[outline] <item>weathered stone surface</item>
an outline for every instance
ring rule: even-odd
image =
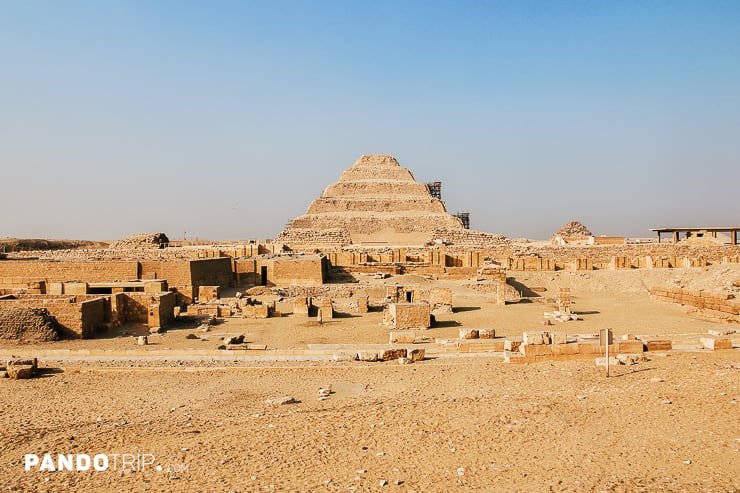
[[[148,345],[148,337],[146,336],[138,336],[137,339],[137,344],[140,345]]]
[[[33,365],[7,365],[6,370],[9,379],[28,379],[32,378],[33,370]]]
[[[494,328],[486,328],[482,329],[478,329],[480,339],[493,339],[496,337],[495,334],[496,333]]]
[[[518,351],[522,343],[522,338],[517,336],[513,336],[507,338],[504,342],[504,351]]]
[[[529,331],[523,333],[523,343],[529,345],[536,345],[549,344],[549,335],[547,332],[539,331]]]
[[[393,329],[428,328],[431,326],[431,311],[429,303],[425,302],[417,302],[413,303],[391,303],[387,309],[387,322]]]
[[[414,331],[408,330],[404,331],[390,331],[389,342],[391,344],[413,344],[415,340],[415,335]]]
[[[653,351],[672,350],[672,342],[668,339],[644,339],[642,341],[646,350],[649,351]]]
[[[732,343],[729,338],[718,336],[713,337],[704,337],[700,338],[700,342],[704,348],[713,350],[728,349],[732,349]]]
[[[721,328],[719,329],[709,329],[708,332],[710,335],[719,336],[726,336],[736,333],[735,329],[727,328]]]
[[[421,348],[416,348],[412,349],[407,350],[407,357],[413,362],[420,361],[424,359],[425,357],[425,349]]]
[[[234,336],[229,336],[224,338],[224,344],[227,345],[233,345],[240,344],[244,343],[245,335],[241,334],[240,335]]]
[[[462,339],[475,339],[479,338],[479,330],[477,329],[468,329],[462,328],[460,329],[459,330],[459,338]]]
[[[407,356],[407,348],[390,348],[388,349],[384,349],[379,352],[379,359],[383,361],[389,361],[395,359],[401,358]]]
[[[333,354],[333,360],[339,362],[355,361],[357,357],[357,353],[353,352],[342,351],[338,351]]]
[[[636,340],[622,340],[620,341],[616,341],[617,350],[621,353],[640,353],[644,351],[644,346],[642,341]]]
[[[549,333],[550,335],[551,344],[566,344],[567,342],[567,335],[565,332],[559,331],[554,331]]]
[[[12,358],[14,359],[8,360],[6,366],[11,366],[30,365],[34,371],[38,368],[38,362],[37,358]]]
[[[576,343],[554,343],[550,346],[553,355],[571,355],[578,354],[579,350],[579,345]]]
[[[300,402],[291,396],[282,396],[284,397],[279,397],[271,399],[266,400],[265,402],[267,405],[276,406],[299,403]]]
[[[378,361],[378,352],[376,351],[358,351],[357,354],[357,359],[360,361],[369,362],[373,362]]]
[[[127,249],[152,248],[161,248],[169,243],[168,237],[163,233],[145,233],[126,237],[111,243],[108,248],[112,250]]]
[[[0,305],[0,339],[16,340],[26,342],[44,342],[57,340],[61,338],[61,329],[56,319],[50,315],[46,308],[36,308],[8,306],[4,306]]]
[[[523,344],[519,347],[519,351],[527,357],[546,356],[552,355],[552,349],[551,345],[547,344]]]

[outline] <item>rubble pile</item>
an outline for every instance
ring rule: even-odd
[[[569,238],[588,237],[593,236],[592,232],[584,225],[577,221],[572,220],[567,223],[558,230],[553,236],[560,236],[564,238]]]
[[[113,242],[109,246],[110,249],[130,249],[153,248],[161,248],[169,243],[168,237],[163,233],[146,233],[129,236]]]

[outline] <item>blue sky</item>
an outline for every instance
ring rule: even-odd
[[[421,181],[441,181],[448,211],[470,210],[472,228],[514,237],[546,238],[571,218],[581,220],[597,234],[650,236],[649,227],[677,225],[737,225],[740,221],[740,2],[734,1],[527,1],[371,2],[349,1],[148,1],[0,1],[0,199],[5,206],[0,221],[0,236],[111,239],[139,232],[163,231],[173,238],[245,239],[273,237],[363,153],[392,153]]]

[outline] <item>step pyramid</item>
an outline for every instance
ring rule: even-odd
[[[458,218],[448,213],[443,202],[431,195],[426,185],[415,180],[411,171],[402,167],[394,157],[389,155],[363,155],[349,168],[342,173],[338,181],[329,185],[318,198],[310,204],[305,214],[294,219],[275,240],[290,246],[355,245],[421,245],[431,242],[438,231],[448,231],[463,234],[467,232]]]

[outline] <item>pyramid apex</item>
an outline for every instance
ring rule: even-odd
[[[380,154],[367,154],[361,156],[353,165],[352,167],[377,166],[391,166],[400,167],[400,165],[396,158],[390,155]]]

